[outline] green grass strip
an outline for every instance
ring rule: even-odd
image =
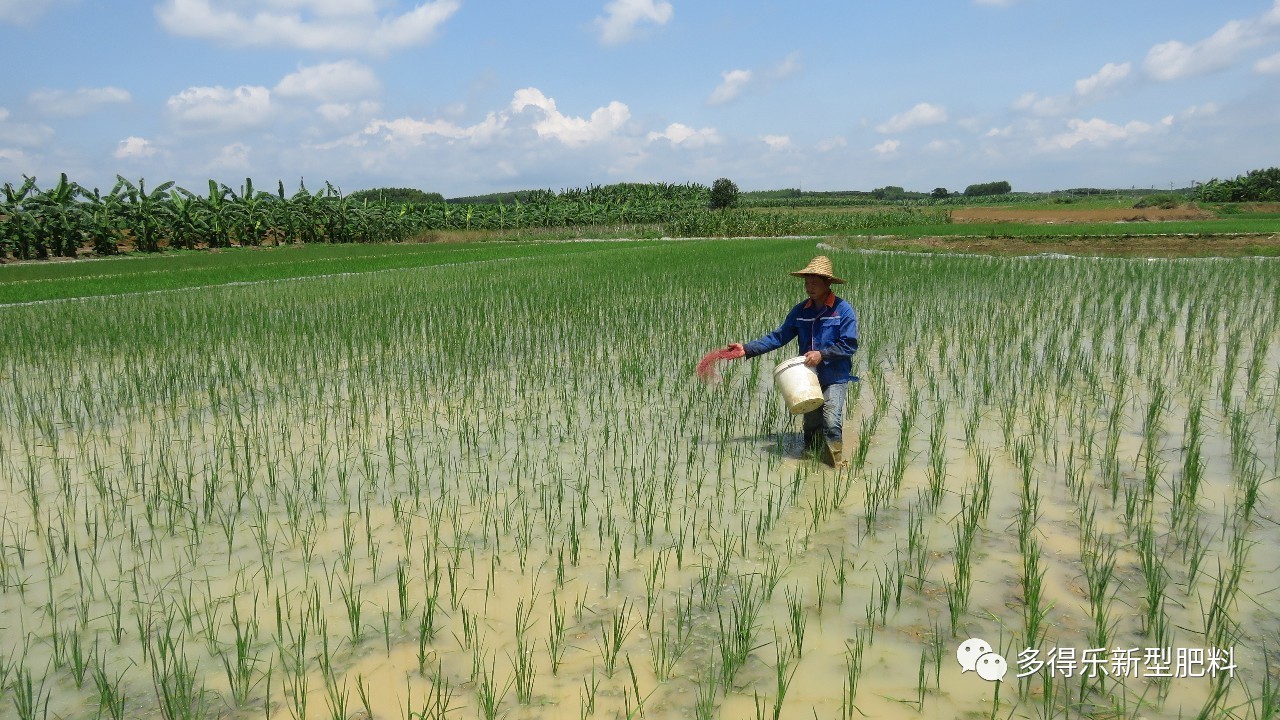
[[[189,252],[143,257],[124,257],[87,261],[20,264],[0,267],[0,305],[17,303],[159,291],[330,275],[531,257],[568,255],[605,248],[624,249],[653,244],[656,240],[621,243],[614,242],[426,244],[320,245],[269,248],[242,248],[213,252]]]

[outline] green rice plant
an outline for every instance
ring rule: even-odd
[[[584,719],[595,714],[596,706],[596,699],[600,683],[596,675],[594,662],[589,678],[583,678],[583,689],[580,695],[580,718]]]
[[[783,590],[786,596],[787,608],[788,629],[790,638],[790,647],[795,652],[797,659],[803,658],[803,654],[807,616],[803,606],[803,591],[798,588],[794,592],[789,589]]]
[[[855,632],[855,638],[852,647],[846,648],[845,657],[845,673],[842,688],[840,712],[840,720],[852,720],[856,717],[861,717],[862,713],[855,705],[858,686],[862,671],[863,654],[866,644],[866,637],[860,630]]]
[[[358,674],[356,677],[356,683],[357,693],[366,716],[370,718],[374,717],[372,710],[372,705],[369,688],[365,681],[364,676]]]
[[[520,704],[527,705],[532,701],[534,684],[536,679],[536,668],[533,658],[536,646],[528,637],[528,632],[532,626],[530,616],[533,606],[536,602],[536,595],[526,605],[524,599],[517,600],[514,624],[516,640],[515,655],[512,659],[513,677],[517,700]]]
[[[557,676],[566,649],[567,629],[565,618],[565,611],[555,592],[553,590],[550,606],[550,614],[548,619],[549,631],[548,637],[545,642],[551,665],[552,675]]]
[[[330,720],[347,720],[349,697],[349,688],[345,678],[340,686],[331,666],[323,673],[324,677],[325,703],[329,712]]]
[[[598,645],[603,662],[605,677],[612,678],[622,646],[634,628],[634,624],[631,619],[632,607],[628,599],[624,599],[620,606],[614,609],[610,616],[610,621],[601,625],[601,636]]]
[[[456,708],[452,705],[454,689],[451,682],[440,670],[438,665],[433,674],[432,684],[427,696],[417,710],[413,710],[412,686],[406,680],[405,709],[405,720],[447,720],[448,714]]]
[[[772,720],[780,720],[785,699],[798,667],[798,657],[793,648],[786,648],[778,639],[775,631],[775,663],[774,667],[775,687],[771,716]]]
[[[50,693],[45,687],[48,677],[42,677],[38,686],[34,683],[30,670],[24,665],[20,665],[14,674],[14,678],[9,687],[12,694],[12,702],[16,713],[16,717],[20,720],[44,720],[48,715],[48,705],[50,698]]]
[[[752,578],[743,583],[740,578],[735,596],[730,602],[728,622],[722,609],[717,609],[719,628],[718,642],[721,672],[720,684],[726,692],[731,688],[738,672],[745,664],[751,653],[764,645],[756,645],[755,640],[759,627],[758,619],[762,606],[762,598],[757,592]]]
[[[125,673],[121,671],[114,677],[108,675],[101,662],[95,661],[91,674],[97,694],[97,707],[95,716],[96,720],[107,718],[111,720],[123,720],[125,716],[126,693],[122,688],[122,680]]]
[[[695,691],[694,710],[694,715],[697,720],[711,720],[715,717],[716,697],[718,681],[722,674],[712,662],[698,675]]]
[[[509,680],[505,686],[499,687],[496,678],[495,665],[492,661],[486,668],[482,658],[479,662],[479,674],[474,678],[477,704],[477,711],[483,720],[495,720],[499,714],[499,709],[514,680]]]
[[[149,656],[153,685],[161,714],[164,720],[200,720],[209,716],[211,711],[203,684],[197,681],[198,666],[189,663],[180,646],[181,639],[172,635],[172,626],[167,623],[156,635],[153,644],[149,646]]]

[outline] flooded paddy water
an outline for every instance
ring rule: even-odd
[[[704,386],[692,371],[706,350],[771,331],[802,292],[787,274],[816,254],[811,240],[607,244],[569,259],[542,257],[0,310],[0,485],[0,700],[16,717],[193,718],[640,718],[1271,717],[1280,708],[1275,507],[1280,413],[1280,274],[1268,260],[1177,261],[919,256],[830,252],[863,328],[844,432],[851,467],[837,471],[799,455],[799,427],[771,390],[770,370],[785,354],[721,365],[721,382]],[[969,639],[984,640],[989,654],[963,650]]]

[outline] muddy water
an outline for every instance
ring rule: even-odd
[[[349,718],[367,707],[375,718],[481,716],[486,683],[499,716],[695,718],[701,694],[712,717],[853,717],[1180,717],[1199,713],[1213,690],[1208,678],[1143,679],[1015,678],[1022,650],[1089,649],[1095,628],[1082,552],[1103,537],[1115,547],[1114,577],[1106,593],[1107,648],[1209,649],[1210,635],[1230,638],[1237,670],[1224,706],[1247,702],[1263,689],[1264,648],[1276,647],[1277,615],[1268,602],[1280,578],[1265,549],[1278,541],[1270,483],[1241,531],[1234,518],[1253,466],[1269,481],[1276,469],[1276,377],[1270,370],[1247,396],[1243,374],[1225,402],[1206,387],[1197,439],[1187,434],[1192,394],[1177,365],[1132,375],[1119,406],[1112,386],[980,398],[978,365],[929,350],[872,360],[845,420],[851,455],[868,427],[865,461],[839,472],[799,458],[796,420],[783,414],[758,364],[730,367],[721,386],[700,387],[674,367],[605,386],[589,371],[550,385],[529,375],[466,374],[439,391],[412,367],[422,359],[394,349],[367,375],[356,364],[247,371],[226,389],[165,404],[142,399],[129,411],[84,425],[4,427],[0,650],[9,678],[28,671],[47,697],[51,717],[107,716],[95,671],[129,717],[159,717],[164,688],[198,687],[193,715],[233,718]],[[973,637],[988,641],[1010,666],[1002,684],[961,671],[956,647]],[[1205,633],[1216,587],[1232,567],[1236,533],[1245,539],[1239,587],[1225,604],[1227,633]],[[1026,543],[1032,540],[1042,564],[1043,637],[1027,639]],[[1190,521],[1171,518],[1189,448],[1197,443],[1204,472]],[[957,534],[975,503],[983,504],[972,538],[967,602],[952,617],[948,598],[963,581]],[[1147,628],[1152,558],[1162,597],[1163,635]],[[1166,394],[1151,446],[1142,428],[1160,376]],[[678,656],[661,679],[655,652],[679,628]],[[946,470],[937,506],[927,501],[934,455]],[[1039,498],[1034,518],[1019,520],[1026,487]],[[515,683],[522,657],[532,674],[528,698]],[[1269,336],[1264,367],[1280,366],[1280,345]],[[725,645],[736,639],[746,652],[727,670]],[[734,634],[735,609],[756,608]],[[1227,364],[1225,354],[1208,359],[1216,377]],[[507,398],[478,408],[468,397]],[[1025,377],[1035,377],[1037,362],[1023,358]],[[657,376],[684,378],[659,390]],[[938,448],[929,436],[941,412]]]

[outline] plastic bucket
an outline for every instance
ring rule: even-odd
[[[775,385],[782,397],[786,406],[791,414],[802,414],[821,408],[825,401],[816,371],[804,364],[805,359],[802,355],[787,360],[777,365],[773,374]]]

